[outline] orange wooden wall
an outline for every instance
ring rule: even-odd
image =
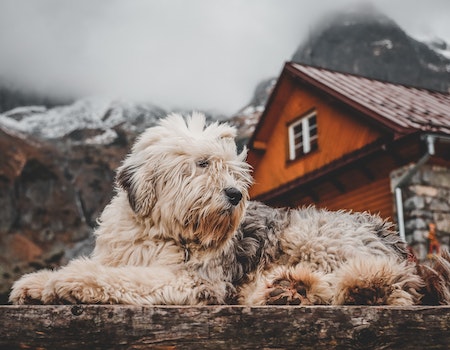
[[[273,131],[266,143],[266,150],[264,156],[254,166],[253,174],[255,182],[250,191],[252,197],[262,194],[315,170],[353,151],[357,150],[374,141],[381,136],[379,132],[368,126],[354,116],[350,116],[332,103],[302,87],[297,86],[290,90],[290,95],[278,115],[270,115],[271,110],[267,111],[265,122],[270,123]],[[317,115],[319,150],[292,162],[287,161],[288,148],[287,133],[287,125],[294,120],[312,110],[316,109]],[[258,158],[249,156],[249,160]]]
[[[393,196],[391,192],[389,177],[385,177],[367,183],[361,186],[344,193],[337,195],[329,196],[323,195],[317,205],[318,207],[325,208],[332,210],[338,210],[342,209],[356,211],[368,211],[373,214],[380,214],[380,216],[386,219],[394,220],[393,203]],[[311,204],[307,202],[301,204]]]

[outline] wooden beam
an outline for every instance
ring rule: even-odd
[[[361,164],[359,167],[359,168],[363,174],[367,177],[368,180],[373,181],[375,180],[375,176],[373,172],[364,164]]]
[[[149,307],[114,305],[57,305],[35,306],[0,306],[0,349],[81,349],[199,349],[257,349],[266,348],[289,349],[328,349],[332,348],[351,349],[447,349],[450,342],[450,306],[424,307],[310,306],[249,307],[239,306],[225,306],[185,307],[167,306]]]
[[[394,161],[397,167],[398,166],[402,166],[406,164],[407,162],[407,161],[404,157],[399,154],[397,150],[393,148],[388,148],[387,151]]]
[[[267,147],[267,143],[262,141],[254,140],[252,144],[252,149],[259,151],[266,151]]]
[[[333,185],[340,193],[344,193],[346,192],[346,188],[344,184],[338,179],[335,176],[334,178],[330,178],[330,181]]]
[[[319,202],[320,198],[319,194],[315,191],[311,188],[313,187],[307,187],[309,188],[303,187],[305,188],[301,188],[300,191],[301,192],[310,197],[314,203],[315,203]]]

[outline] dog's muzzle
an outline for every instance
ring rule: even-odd
[[[242,197],[242,193],[237,189],[233,187],[229,187],[229,188],[224,189],[225,194],[229,203],[235,206],[241,201]]]

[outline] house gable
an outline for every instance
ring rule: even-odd
[[[255,198],[269,191],[293,180],[311,173],[349,154],[375,142],[381,138],[391,136],[388,132],[367,122],[358,112],[350,109],[335,99],[312,87],[306,83],[287,74],[282,74],[275,90],[268,104],[261,123],[252,138],[250,146],[249,161],[254,168],[253,174],[255,182],[250,192],[251,196]],[[288,132],[290,124],[314,112],[317,120],[318,148],[293,160],[289,160],[289,141]]]

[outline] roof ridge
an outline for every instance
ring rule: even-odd
[[[358,79],[363,79],[376,82],[379,82],[383,84],[387,84],[397,86],[405,87],[405,88],[434,93],[450,97],[450,92],[444,92],[427,88],[409,85],[390,81],[381,79],[373,78],[349,72],[341,71],[320,66],[303,63],[292,61],[287,61],[286,64],[294,67],[296,65],[304,67],[332,73],[339,74],[346,76],[354,77]]]

